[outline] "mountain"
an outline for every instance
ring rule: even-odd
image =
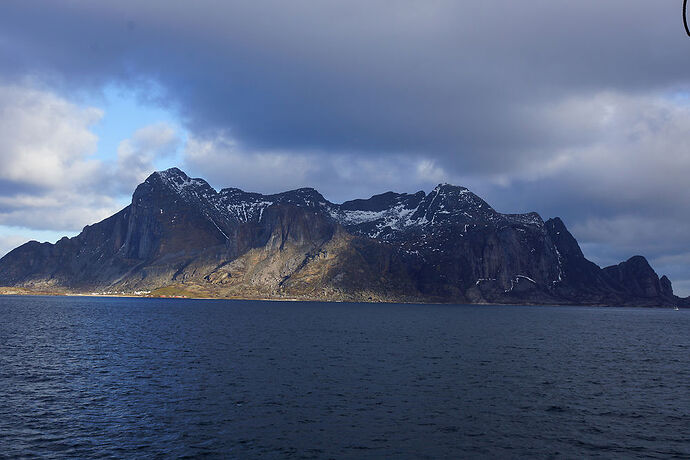
[[[56,244],[28,242],[0,258],[0,285],[39,291],[128,293],[148,291],[152,293],[241,298],[480,303],[579,304],[659,306],[684,305],[689,301],[675,296],[668,278],[660,278],[641,255],[604,270],[585,258],[577,242],[558,217],[544,222],[538,214],[502,214],[466,188],[441,183],[430,193],[401,194],[390,192],[340,204],[331,203],[311,187],[270,195],[245,192],[234,187],[216,191],[203,179],[191,178],[177,168],[153,173],[135,189],[130,206],[102,221],[87,227],[76,237],[60,239]]]

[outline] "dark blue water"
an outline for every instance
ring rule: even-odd
[[[167,458],[173,457],[276,458],[447,458],[470,457],[509,458],[582,458],[690,458],[690,311],[587,308],[388,305],[36,297],[0,297],[0,457],[76,457]]]

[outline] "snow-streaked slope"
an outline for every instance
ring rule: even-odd
[[[410,232],[418,233],[422,241],[448,231],[443,231],[453,227],[453,234],[458,237],[478,226],[522,226],[543,228],[544,222],[537,213],[519,214],[503,214],[494,210],[490,205],[466,188],[441,183],[428,194],[420,191],[415,194],[400,194],[389,192],[366,199],[355,200],[339,204],[330,203],[313,188],[303,188],[278,194],[268,195],[246,192],[236,188],[227,188],[217,192],[203,179],[190,178],[176,167],[157,173],[171,189],[182,198],[200,207],[213,223],[224,229],[233,222],[260,222],[267,207],[282,204],[289,204],[310,209],[329,216],[354,234],[385,241],[395,240]]]

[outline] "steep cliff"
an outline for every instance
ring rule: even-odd
[[[687,302],[674,296],[669,278],[659,278],[644,258],[637,256],[616,266],[603,269],[587,260],[560,218],[545,221],[537,214],[501,214],[467,188],[441,184],[430,193],[400,194],[391,192],[338,204],[331,203],[314,189],[306,188],[268,196],[228,187],[218,192],[202,179],[194,179],[175,168],[155,173],[136,188],[130,205],[110,218],[85,228],[77,237],[60,239],[56,244],[28,242],[0,259],[0,285],[40,289],[58,288],[78,292],[179,290],[197,295],[244,298],[291,298],[336,300],[501,303],[643,305],[672,305]]]

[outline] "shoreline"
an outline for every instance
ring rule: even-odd
[[[429,302],[419,301],[382,301],[360,300],[336,300],[305,298],[246,297],[209,297],[157,295],[112,294],[66,292],[33,291],[22,288],[0,288],[0,297],[40,296],[45,297],[84,297],[107,298],[127,298],[173,300],[253,301],[270,302],[299,302],[322,303],[339,303],[386,304],[416,305],[479,306],[507,306],[522,307],[526,306],[547,307],[587,307],[610,308],[642,308],[665,309],[676,309],[674,305],[622,305],[600,304],[570,303],[559,304],[549,303],[488,303]],[[688,307],[678,306],[680,310]]]

